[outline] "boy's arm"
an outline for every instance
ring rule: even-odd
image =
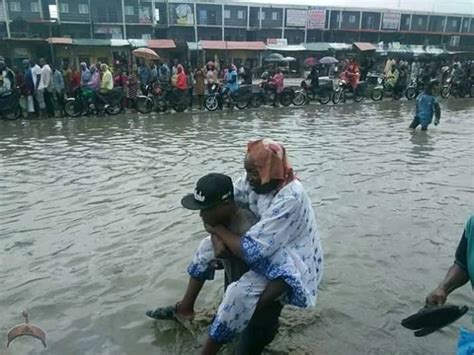
[[[435,118],[435,125],[438,125],[440,121],[441,115],[441,111],[439,103],[436,100],[434,104]]]

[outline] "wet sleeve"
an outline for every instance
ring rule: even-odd
[[[456,250],[455,257],[455,263],[468,273],[467,264],[467,239],[464,231]]]
[[[283,246],[301,227],[296,222],[298,218],[298,212],[300,208],[300,204],[294,196],[280,197],[264,212],[259,222],[252,227],[241,239],[241,247],[245,262],[251,266],[256,263],[264,262]]]

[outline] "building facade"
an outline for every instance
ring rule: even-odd
[[[474,48],[474,14],[458,14],[425,13],[376,9],[371,10],[354,8],[316,8],[305,6],[276,6],[252,3],[233,3],[229,1],[174,1],[152,0],[0,0],[0,38],[13,40],[58,37],[105,39],[151,38],[172,38],[176,43],[195,42],[202,40],[252,41],[282,38],[290,45],[311,42],[399,42],[403,44],[440,45],[463,48]]]

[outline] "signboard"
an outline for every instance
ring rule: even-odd
[[[286,46],[288,45],[287,40],[286,38],[267,38],[267,44],[270,45],[282,46]]]
[[[97,34],[110,34],[112,39],[122,39],[122,28],[119,26],[96,26],[94,32]]]
[[[305,26],[306,18],[307,13],[306,10],[291,9],[287,9],[286,12],[286,26],[293,27],[303,27]]]
[[[170,13],[172,21],[172,24],[183,25],[194,25],[194,17],[193,8],[192,4],[181,3],[183,4],[170,4]]]
[[[309,9],[307,13],[307,28],[310,29],[324,29],[325,27],[326,17],[326,13],[325,9],[319,8],[312,8],[314,9]]]
[[[400,23],[401,15],[400,13],[383,13],[382,30],[398,30],[399,28]]]

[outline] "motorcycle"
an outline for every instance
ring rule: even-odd
[[[321,83],[314,89],[303,80],[301,83],[301,88],[303,89],[306,96],[306,104],[310,101],[316,100],[320,102],[320,104],[326,104],[330,102],[332,97],[333,85],[332,81],[328,81],[324,83]]]
[[[11,90],[1,93],[0,94],[0,118],[8,120],[16,120],[22,116],[22,110],[20,106],[20,97],[21,95],[19,91],[9,91]]]
[[[372,91],[370,95],[373,101],[380,101],[387,95],[391,96],[393,100],[399,100],[402,96],[404,90],[403,85],[401,85],[397,82],[394,87],[388,84],[385,78],[378,78],[378,84]]]
[[[79,87],[74,90],[73,97],[66,100],[64,109],[67,115],[71,117],[77,117],[81,115],[99,114],[100,110],[97,106],[96,102],[98,94],[105,101],[104,112],[110,115],[118,115],[123,109],[123,99],[125,95],[122,88],[115,88],[104,94],[96,93],[92,90],[84,87]]]
[[[335,105],[341,102],[345,102],[348,95],[351,95],[355,102],[360,102],[364,99],[367,87],[367,83],[364,81],[360,81],[354,91],[350,85],[345,80],[341,79],[337,87],[334,92],[332,100]]]
[[[452,95],[456,97],[463,98],[468,95],[472,96],[471,89],[471,83],[464,80],[456,81],[454,81],[452,77],[449,77],[446,82],[441,91],[441,97],[446,98],[450,97]]]
[[[275,99],[276,91],[274,86],[270,80],[264,80],[258,87],[254,93],[250,104],[252,107],[257,108],[264,104],[272,105],[275,103]],[[279,96],[278,100],[281,105],[286,107],[290,105],[295,98],[296,93],[294,89],[288,87],[283,89]],[[301,95],[300,91],[297,95]]]
[[[208,86],[208,90],[204,104],[205,108],[209,111],[215,111],[219,108],[222,99],[220,91],[220,84],[218,83],[213,83]]]
[[[423,90],[424,86],[423,82],[417,78],[413,78],[407,88],[405,92],[405,95],[408,100],[412,100],[416,98]]]
[[[145,91],[146,95],[140,95],[137,99],[137,110],[141,113],[147,114],[154,110],[158,112],[166,112],[170,106],[177,112],[184,112],[188,106],[189,100],[186,93],[171,87],[167,88],[163,88],[159,83],[154,83],[146,86]]]

